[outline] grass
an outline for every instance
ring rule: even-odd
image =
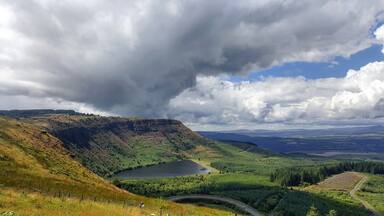
[[[0,212],[12,211],[17,213],[17,215],[96,215],[142,215],[146,213],[146,212],[137,207],[130,206],[126,207],[118,204],[98,202],[87,200],[80,201],[80,200],[73,198],[59,198],[44,196],[38,193],[28,193],[15,191],[15,190],[4,189],[0,191]]]
[[[248,204],[261,211],[268,213],[274,212],[278,215],[305,215],[308,209],[314,204],[324,215],[332,209],[336,210],[339,215],[368,215],[368,211],[361,207],[360,203],[349,196],[349,192],[334,190],[319,190],[301,191],[300,188],[294,189],[283,188],[268,180],[269,177],[246,173],[227,173],[223,174],[214,174],[203,176],[195,176],[171,178],[166,178],[142,180],[126,180],[122,182],[122,186],[136,193],[161,197],[165,197],[174,195],[193,194],[209,194],[233,198]]]
[[[156,137],[140,136],[135,136],[128,141],[132,147],[131,154],[134,152],[134,159],[126,157],[126,155],[120,155],[120,159],[122,162],[122,167],[130,168],[150,165],[158,163],[167,162],[173,161],[178,159],[178,155],[172,152],[172,149],[169,148],[170,144],[168,140],[164,139],[156,139]]]
[[[219,193],[223,191],[250,190],[248,189],[261,189],[267,187],[273,187],[278,186],[269,181],[267,177],[263,176],[244,174],[226,173],[228,174],[213,174],[207,175],[189,176],[170,178],[163,178],[142,180],[124,180],[118,183],[124,188],[135,193],[142,194],[148,196],[163,197],[167,197],[175,195],[190,194],[212,194]]]
[[[204,157],[200,155],[195,156],[205,161],[209,161],[211,166],[224,172],[249,173],[259,175],[268,176],[275,170],[279,168],[290,167],[294,166],[297,167],[307,167],[338,163],[335,160],[323,158],[317,158],[299,157],[275,154],[272,154],[261,149],[255,150],[255,148],[251,146],[248,148],[253,148],[251,152],[243,149],[247,147],[241,146],[244,148],[237,148],[236,146],[225,143],[215,142],[214,147],[215,145],[216,154],[212,154],[208,156]],[[246,145],[243,142],[242,145]]]
[[[363,174],[354,172],[347,172],[335,175],[334,175],[315,185],[313,185],[303,188],[303,192],[300,194],[296,193],[297,197],[288,197],[291,201],[291,203],[295,203],[296,198],[302,196],[306,196],[306,194],[312,194],[312,198],[308,198],[304,200],[311,200],[315,204],[317,208],[325,213],[327,210],[334,209],[338,211],[338,215],[369,215],[369,212],[363,208],[360,202],[351,197],[349,192],[353,189],[358,182],[363,178]],[[324,202],[324,200],[328,200],[332,202]],[[300,208],[299,206],[295,206],[295,208]]]
[[[312,205],[316,207],[320,211],[321,215],[325,215],[332,209],[337,211],[337,215],[348,216],[368,216],[369,212],[363,208],[356,202],[349,197],[347,193],[339,192],[307,192],[303,191],[291,190],[285,195],[278,205],[274,211],[276,215],[290,215],[305,216],[307,212]]]
[[[379,212],[383,215],[384,215],[384,176],[382,175],[376,175],[366,174],[368,177],[368,182],[365,183],[362,188],[357,194],[359,197],[363,199],[369,203]]]
[[[117,216],[131,211],[136,215],[146,215],[150,212],[157,212],[162,206],[166,206],[173,215],[227,215],[223,211],[206,208],[200,208],[189,205],[182,205],[160,199],[154,199],[132,194],[116,187],[88,170],[79,163],[72,159],[72,155],[64,148],[62,142],[39,127],[26,123],[4,118],[0,118],[0,211],[14,211],[21,215],[56,215],[58,211],[63,215],[102,215],[102,212],[112,212],[105,215],[112,215],[115,211]],[[145,202],[145,212],[136,209],[140,202]]]
[[[53,216],[86,216],[90,215],[95,216],[109,216],[144,215],[148,215],[152,214],[159,215],[161,211],[164,214],[168,213],[171,215],[194,215],[199,216],[212,215],[233,215],[227,211],[223,211],[211,208],[201,207],[197,207],[193,205],[181,205],[177,204],[173,206],[169,205],[169,202],[163,201],[159,201],[162,205],[156,209],[146,207],[142,208],[135,206],[125,205],[117,203],[86,200],[81,200],[77,198],[60,198],[40,195],[40,193],[29,193],[21,192],[9,189],[2,189],[0,192],[0,213],[5,212],[14,212],[18,215],[23,215],[38,216],[42,215]]]
[[[384,175],[375,175],[366,173],[346,172],[341,174],[335,175],[316,185],[310,186],[305,189],[309,192],[316,193],[324,197],[328,197],[334,200],[340,201],[344,203],[347,203],[353,206],[361,206],[361,203],[350,196],[349,193],[354,187],[363,177],[363,175],[368,176],[368,180],[363,186],[360,191],[356,192],[358,196],[369,203],[378,211],[382,214],[384,213]]]
[[[212,202],[212,203],[206,200],[202,201],[204,202],[194,202],[193,205],[197,205],[198,206],[211,208],[223,210],[229,212],[231,212],[231,215],[235,215],[239,216],[244,215],[238,212],[240,211],[237,211],[225,205]]]
[[[62,143],[53,136],[38,129],[31,125],[10,120],[0,119],[0,179],[0,183],[4,186],[45,192],[53,194],[64,193],[74,196],[79,196],[92,198],[96,196],[101,199],[122,200],[126,198],[129,193],[120,190],[112,186],[101,178],[86,169],[81,165],[72,159],[69,153],[62,147]]]

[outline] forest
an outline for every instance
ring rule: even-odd
[[[282,186],[291,186],[308,185],[317,183],[332,175],[338,174],[347,171],[351,171],[368,173],[375,174],[384,174],[384,163],[380,162],[364,161],[359,162],[342,162],[335,165],[331,165],[318,167],[306,167],[283,169],[278,169],[270,175],[270,180],[274,182],[278,182]]]

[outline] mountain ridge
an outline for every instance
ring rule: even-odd
[[[183,125],[183,123],[177,120],[167,119],[147,119],[116,117],[106,117],[90,114],[83,114],[72,111],[38,110],[31,110],[27,111],[12,111],[12,116],[20,116],[18,120],[38,126],[50,133],[62,141],[65,147],[75,159],[100,176],[109,176],[116,172],[127,169],[161,163],[173,161],[187,158],[196,151],[206,148],[212,149],[211,142]],[[28,116],[24,115],[28,112]]]

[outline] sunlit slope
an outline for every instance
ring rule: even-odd
[[[128,194],[113,187],[101,178],[86,169],[77,162],[71,159],[71,155],[63,148],[62,142],[48,133],[32,125],[15,121],[15,120],[0,118],[0,182],[4,186],[16,187],[21,189],[26,188],[38,191],[40,190],[53,193],[67,192],[77,196],[96,196],[105,198],[122,199]]]
[[[150,206],[147,205],[143,208],[126,204],[111,202],[88,200],[84,200],[72,197],[53,197],[34,192],[22,192],[18,190],[6,189],[0,189],[0,213],[16,213],[17,216],[42,216],[40,215],[49,216],[116,216],[139,216],[144,215],[146,216],[154,214],[159,216],[162,211],[162,216],[167,214],[176,216],[180,215],[203,216],[228,216],[234,214],[227,212],[214,209],[201,207],[185,204],[181,205],[159,200],[156,200],[156,205]]]
[[[134,212],[134,215],[147,215],[154,212],[158,212],[161,207],[168,209],[174,215],[186,214],[191,215],[226,215],[226,213],[210,209],[172,203],[167,201],[147,198],[135,195],[117,188],[88,170],[79,163],[72,159],[72,155],[64,148],[61,141],[39,127],[26,123],[6,118],[0,118],[0,212],[7,211],[14,211],[23,215],[36,215],[40,212],[44,212],[44,215],[103,215],[102,212],[112,212],[104,215],[120,215],[131,215],[127,212]],[[146,203],[144,208],[138,208],[140,202]]]

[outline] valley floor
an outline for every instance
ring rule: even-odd
[[[218,157],[214,155],[200,158],[219,171],[208,175],[200,175],[171,178],[162,178],[134,180],[121,180],[115,182],[117,186],[137,194],[154,197],[164,197],[202,194],[233,198],[251,206],[264,214],[305,216],[311,206],[315,206],[321,215],[326,215],[332,210],[336,210],[338,216],[370,216],[370,211],[364,208],[360,201],[350,196],[350,192],[362,178],[362,174],[354,172],[349,172],[330,177],[322,182],[309,187],[303,185],[296,187],[285,187],[276,182],[271,181],[270,173],[277,168],[290,169],[290,167],[299,167],[311,169],[316,169],[325,166],[333,166],[339,162],[327,159],[313,157],[292,157],[265,153],[259,149],[252,149],[250,153],[249,147],[240,148],[234,146],[217,143],[218,149],[222,150],[223,156]],[[370,196],[372,200],[365,199],[373,205],[379,211],[380,200],[378,192],[374,195],[365,193],[365,196]],[[372,189],[378,190],[384,187],[377,185],[371,185]],[[369,175],[376,178],[383,177],[378,175]],[[358,192],[359,198],[363,194]],[[362,191],[366,188],[364,183]]]

